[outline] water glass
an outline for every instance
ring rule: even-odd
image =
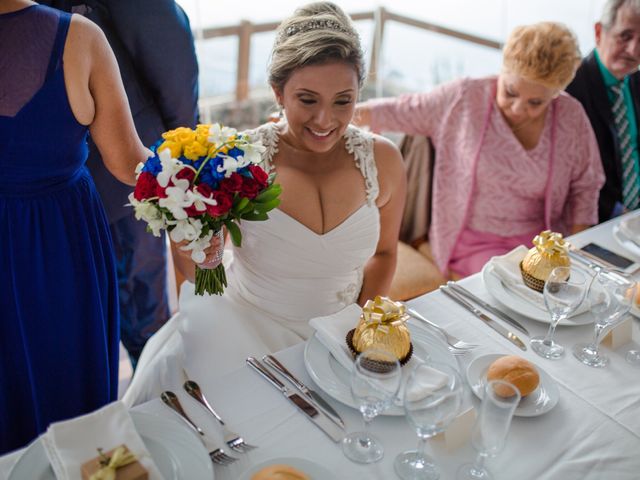
[[[483,398],[481,402],[480,410],[472,431],[472,444],[478,453],[475,463],[464,464],[458,469],[457,480],[491,480],[493,477],[485,465],[487,459],[496,455],[503,449],[514,412],[520,401],[521,397],[519,390],[513,384],[500,380],[494,380],[485,384]]]
[[[550,359],[558,359],[564,355],[564,347],[553,340],[556,327],[561,320],[565,319],[579,307],[585,296],[588,286],[586,274],[576,270],[572,270],[568,267],[556,267],[551,273],[545,283],[543,293],[545,304],[551,316],[550,326],[546,335],[531,338],[530,343],[532,350],[542,357]]]
[[[348,434],[343,440],[342,445],[343,454],[356,463],[370,463],[378,461],[383,457],[384,451],[379,439],[369,433],[368,427],[373,418],[387,409],[393,402],[398,392],[401,381],[401,372],[400,365],[395,355],[385,350],[371,348],[366,350],[357,356],[351,376],[351,393],[363,416],[365,431]]]
[[[588,296],[591,311],[595,318],[595,328],[594,337],[591,343],[575,345],[573,349],[574,356],[583,363],[589,366],[599,368],[605,367],[608,363],[608,358],[600,352],[599,345],[605,329],[623,320],[628,313],[635,298],[636,284],[629,276],[621,273],[601,270],[596,275],[589,289]]]
[[[406,417],[411,425],[415,428],[418,438],[418,446],[416,450],[404,452],[397,456],[394,462],[394,468],[400,479],[433,480],[440,478],[440,473],[432,458],[426,454],[427,440],[445,430],[459,413],[462,402],[464,389],[460,376],[454,368],[445,364],[433,363],[429,365],[421,364],[416,367],[409,376],[405,385],[403,398]]]

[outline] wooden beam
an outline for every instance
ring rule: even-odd
[[[236,100],[239,101],[246,100],[249,95],[249,73],[250,53],[252,29],[251,23],[247,21],[241,21],[239,32],[237,73],[236,92]]]
[[[451,29],[427,22],[422,21],[412,18],[388,12],[386,14],[386,19],[396,21],[396,22],[412,26],[422,29],[445,35],[476,44],[496,49],[502,49],[502,43],[497,41]]]

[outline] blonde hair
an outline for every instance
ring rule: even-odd
[[[363,83],[365,78],[364,56],[361,46],[359,37],[349,17],[336,5],[330,2],[315,2],[297,9],[292,16],[284,20],[280,25],[276,34],[276,40],[272,50],[269,68],[269,82],[274,88],[282,90],[292,73],[297,69],[304,66],[321,64],[336,61],[342,61],[355,67],[360,87]]]
[[[581,56],[576,38],[572,31],[562,24],[553,22],[541,22],[536,24],[516,27],[508,38],[503,50],[503,69],[549,88],[562,90],[570,83],[581,60]]]

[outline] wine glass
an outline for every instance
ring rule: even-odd
[[[440,473],[432,458],[426,454],[427,440],[446,429],[453,419],[458,415],[462,402],[464,388],[458,372],[452,367],[446,364],[432,363],[431,365],[423,364],[418,365],[410,374],[405,385],[403,399],[407,419],[415,429],[418,436],[418,445],[417,450],[407,451],[398,455],[394,462],[394,468],[400,479],[433,480],[440,478]]]
[[[378,461],[383,457],[384,451],[380,441],[368,432],[368,427],[373,418],[384,411],[391,405],[397,394],[401,383],[401,372],[400,365],[395,355],[388,351],[371,347],[358,355],[351,376],[351,391],[353,398],[358,405],[364,420],[364,431],[349,434],[342,440],[342,449],[346,457],[357,463],[370,463]]]
[[[594,337],[591,343],[575,345],[573,349],[574,356],[583,363],[590,366],[600,368],[605,367],[608,363],[608,358],[599,351],[599,345],[606,328],[619,322],[626,316],[630,309],[635,297],[636,283],[628,276],[621,273],[602,270],[595,275],[587,296],[590,302],[590,310],[596,319]]]
[[[538,355],[550,359],[558,359],[564,355],[564,347],[553,340],[553,336],[558,323],[575,311],[584,299],[588,284],[586,275],[579,271],[570,269],[570,267],[556,267],[552,271],[545,283],[543,293],[546,307],[551,315],[550,326],[546,335],[531,338],[530,343],[531,347]]]
[[[486,459],[496,455],[503,449],[514,412],[521,399],[520,391],[513,384],[500,380],[493,380],[485,384],[483,398],[481,402],[480,410],[472,431],[472,445],[479,452],[474,463],[464,464],[458,470],[456,480],[492,480],[492,475],[485,466]]]

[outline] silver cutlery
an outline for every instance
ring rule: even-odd
[[[277,371],[293,384],[300,392],[304,394],[313,405],[318,408],[343,429],[345,428],[344,422],[332,406],[327,402],[316,392],[308,387],[299,380],[280,362],[273,355],[265,355],[262,359],[263,362]]]
[[[188,416],[184,410],[177,396],[172,391],[164,391],[161,395],[162,401],[175,412],[176,412],[181,419],[198,434],[198,436],[207,450],[210,458],[213,462],[224,466],[232,463],[238,460],[237,458],[230,456],[224,452],[222,448],[214,448],[209,451],[211,440],[206,437],[204,433]]]
[[[523,333],[529,336],[528,330],[516,320],[512,318],[505,313],[493,306],[483,300],[462,286],[452,281],[448,281],[447,284],[452,290],[460,294],[479,305],[496,316],[519,330]]]
[[[443,335],[449,347],[450,352],[455,355],[463,355],[479,345],[460,340],[440,326],[432,322],[418,312],[414,309],[406,306],[406,312],[412,317],[426,324],[435,329]]]
[[[451,298],[456,302],[468,310],[490,327],[508,340],[522,350],[526,352],[527,348],[523,341],[515,334],[504,327],[492,319],[481,311],[465,300],[458,294],[445,285],[439,287],[442,292]]]
[[[184,383],[183,387],[187,393],[200,403],[204,408],[214,416],[223,429],[224,442],[233,450],[243,454],[258,447],[246,443],[240,435],[230,430],[217,412],[212,407],[209,403],[196,382],[192,380],[188,380]]]
[[[337,442],[341,441],[344,436],[343,430],[339,427],[327,416],[324,413],[317,409],[301,396],[296,393],[292,392],[279,380],[261,364],[259,360],[253,357],[247,357],[246,363],[250,366],[274,386],[291,402],[327,435],[332,441]]]

